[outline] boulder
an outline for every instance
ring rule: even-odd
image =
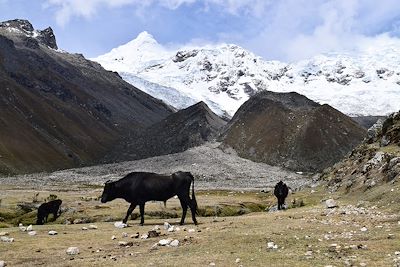
[[[2,242],[10,243],[14,242],[14,238],[12,238],[5,236],[1,236],[0,239]]]
[[[333,199],[329,199],[325,201],[325,204],[326,208],[333,208],[338,207],[338,206],[335,200]]]
[[[58,233],[56,231],[52,230],[47,233],[50,235],[57,235]]]
[[[164,246],[169,245],[173,240],[169,238],[170,239],[163,239],[158,242],[159,245]]]
[[[30,231],[29,230],[28,235],[33,236],[34,236],[38,233],[35,231]]]
[[[114,224],[115,227],[120,229],[128,227],[126,226],[128,225],[120,221],[116,222]]]
[[[70,247],[66,250],[66,254],[71,255],[76,255],[80,253],[80,252],[78,247]]]
[[[176,239],[172,241],[169,245],[172,247],[178,247],[179,245],[179,240]]]

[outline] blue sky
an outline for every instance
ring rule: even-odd
[[[51,26],[55,32],[59,47],[70,52],[82,53],[88,57],[95,57],[131,40],[144,30],[152,34],[159,43],[176,45],[191,43],[200,44],[226,42],[240,45],[267,59],[275,59],[285,61],[292,61],[307,58],[317,54],[326,52],[355,50],[367,46],[375,46],[388,42],[398,42],[400,35],[400,5],[398,0],[237,0],[33,0],[0,0],[0,21],[21,17],[30,20],[36,29],[41,29]]]

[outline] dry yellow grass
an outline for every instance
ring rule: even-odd
[[[97,230],[80,230],[86,224],[66,225],[61,223],[65,216],[57,220],[55,224],[33,227],[37,232],[37,236],[30,236],[16,227],[0,229],[16,239],[13,243],[0,242],[0,260],[4,260],[11,266],[204,266],[208,266],[212,261],[218,266],[343,266],[347,262],[356,266],[365,263],[369,266],[393,266],[394,252],[400,250],[400,232],[399,217],[390,214],[390,210],[387,206],[382,217],[375,208],[366,214],[342,214],[338,211],[328,215],[320,200],[329,197],[336,197],[341,207],[356,203],[356,199],[352,196],[331,195],[319,188],[317,192],[310,193],[310,189],[289,196],[288,203],[294,198],[304,200],[306,206],[279,212],[256,212],[240,216],[222,217],[200,217],[198,226],[193,226],[189,212],[186,220],[187,224],[180,231],[169,233],[162,228],[164,220],[176,226],[178,219],[145,218],[145,226],[140,227],[137,220],[129,221],[130,227],[122,229],[115,228],[112,222],[96,222]],[[121,218],[129,205],[120,200],[101,205],[96,200],[86,200],[90,197],[97,197],[102,191],[97,189],[85,189],[81,191],[61,192],[41,192],[38,198],[47,196],[51,193],[58,195],[63,201],[64,206],[76,209],[76,218],[83,214],[89,218],[108,215],[114,218]],[[199,206],[210,206],[222,204],[239,205],[243,203],[271,203],[275,199],[270,195],[254,192],[235,192],[211,191],[197,193]],[[1,194],[3,200],[0,211],[32,196],[35,191],[2,189]],[[122,233],[134,234],[138,232],[143,235],[156,225],[161,225],[161,236],[147,239],[123,238]],[[171,238],[180,240],[179,247],[158,247],[152,251],[152,245],[165,238]],[[68,256],[65,251],[70,245],[80,248],[80,254],[76,256]],[[180,211],[178,201],[174,199],[167,202],[167,210]],[[159,202],[146,204],[146,211],[163,210]],[[271,240],[279,246],[276,250],[267,249],[267,244]],[[134,242],[131,247],[120,247],[118,241]],[[58,236],[48,236],[48,230],[57,230]],[[341,247],[334,250],[330,247],[333,242]],[[366,232],[359,231],[364,226],[368,228]],[[117,236],[117,240],[110,240],[113,235]],[[360,249],[353,246],[363,245]],[[109,208],[97,208],[104,205]],[[188,229],[196,229],[193,233]],[[237,257],[241,261],[236,263]]]

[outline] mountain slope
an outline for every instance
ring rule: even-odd
[[[298,92],[321,104],[326,103],[346,114],[355,116],[366,115],[385,115],[400,109],[400,44],[389,44],[382,48],[355,52],[351,54],[331,54],[317,56],[311,59],[290,64],[276,61],[266,61],[250,52],[238,46],[225,44],[201,47],[184,47],[177,50],[164,48],[147,32],[141,34],[134,40],[94,59],[107,69],[119,72],[121,76],[129,82],[134,75],[152,83],[153,96],[167,101],[172,97],[173,102],[166,102],[177,108],[190,106],[193,102],[205,101],[213,111],[222,116],[231,117],[241,105],[254,93],[263,90],[278,92]],[[154,88],[157,84],[163,87],[158,93]],[[142,84],[139,88],[146,91],[146,84]],[[171,91],[171,95],[164,87],[176,89]],[[176,91],[180,92],[181,98],[177,97]],[[188,97],[194,101],[187,101]]]
[[[0,23],[0,173],[19,173],[49,170],[92,164],[101,159],[121,137],[136,133],[162,119],[173,112],[165,104],[144,93],[122,80],[118,74],[106,71],[97,63],[86,60],[81,54],[71,54],[57,50],[55,38],[51,28],[41,31],[34,30],[31,24],[25,20],[15,20]]]
[[[400,176],[400,112],[391,114],[386,120],[381,120],[368,130],[368,138],[353,150],[350,155],[332,167],[325,170],[321,178],[328,182],[328,186],[332,190],[342,189],[346,191],[360,190],[364,191],[378,185],[389,183],[394,183],[399,180]]]
[[[133,139],[127,140],[123,145],[123,154],[118,153],[113,157],[128,159],[139,159],[185,151],[189,148],[201,145],[208,141],[212,141],[216,138],[220,131],[227,123],[210,110],[210,109],[203,101],[196,104],[172,114],[149,127],[138,136]]]
[[[285,167],[290,169],[302,171],[318,171],[330,166],[339,160],[362,140],[366,134],[366,130],[345,115],[327,105],[320,105],[297,93],[278,93],[263,91],[253,96],[244,104],[239,109],[226,128],[222,138],[224,146],[233,148],[241,156],[256,161]]]

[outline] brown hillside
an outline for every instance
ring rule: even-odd
[[[320,105],[297,93],[276,93],[265,91],[250,98],[237,112],[227,127],[223,136],[223,146],[234,148],[240,156],[253,160],[286,167],[290,169],[301,171],[319,171],[333,164],[339,160],[362,140],[366,134],[366,130],[345,115],[327,105]]]
[[[85,59],[82,55],[56,51],[55,38],[50,27],[44,31],[38,31],[39,35],[35,37],[34,30],[31,24],[23,19],[0,23],[0,173],[6,174],[59,169],[96,163],[123,137],[133,134],[171,114],[171,110],[164,104],[123,81],[116,73],[106,71],[98,64]]]
[[[142,133],[138,136],[128,141],[123,145],[124,149],[117,149],[117,158],[123,158],[138,159],[167,154],[182,152],[190,148],[204,144],[205,142],[214,140],[217,136],[219,132],[227,123],[215,114],[211,110],[203,101],[196,104],[172,114],[149,127]]]

